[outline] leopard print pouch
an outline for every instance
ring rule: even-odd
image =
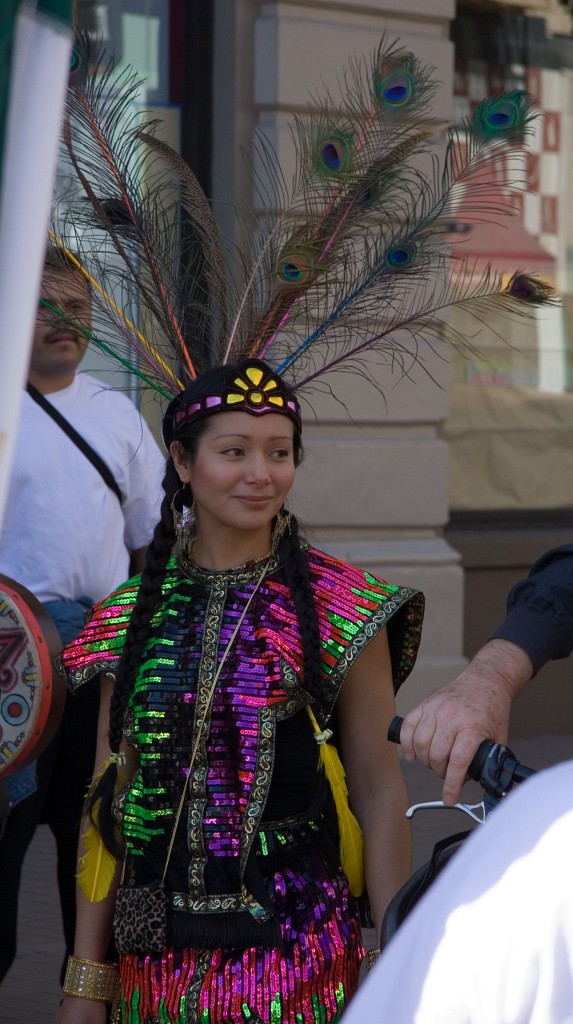
[[[115,943],[119,953],[137,953],[144,954],[161,952],[166,947],[167,905],[165,886],[162,880],[138,886],[120,885],[117,893],[113,925]]]

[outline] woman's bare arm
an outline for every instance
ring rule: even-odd
[[[76,889],[77,913],[74,955],[80,958],[100,962],[104,960],[111,936],[116,893],[120,878],[122,864],[118,861],[108,897],[98,902],[90,902],[78,885]],[[106,1004],[70,996],[66,996],[60,1008],[57,1018],[57,1024],[103,1024],[106,1020]],[[94,777],[100,774],[111,753],[108,741],[109,719],[109,708],[113,686],[113,679],[107,676],[102,679]],[[124,743],[121,750],[126,755],[126,764],[121,770],[127,780],[137,770],[137,757],[134,750]],[[82,857],[85,852],[81,838],[77,857]]]
[[[411,872],[410,826],[405,817],[407,795],[399,764],[397,750],[386,738],[388,726],[395,712],[391,665],[386,630],[382,630],[366,647],[348,673],[337,702],[343,760],[346,770],[351,806],[360,823],[364,838],[366,883],[376,929],[379,935],[384,912],[389,901]]]

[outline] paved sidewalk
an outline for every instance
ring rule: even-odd
[[[59,974],[65,948],[57,892],[55,843],[47,825],[42,825],[38,829],[28,852],[24,866],[19,911],[18,956],[0,988],[0,1024],[53,1024],[61,996]]]
[[[19,955],[0,989],[0,1024],[53,1024],[60,997],[59,974],[64,948],[57,895],[54,842],[47,826],[40,826],[30,847],[24,867],[20,906]],[[415,816],[413,826],[415,867],[424,862],[428,857],[436,839],[467,827],[468,819],[457,811],[425,811]],[[533,768],[539,769],[573,757],[573,735],[513,740],[510,745],[521,761]],[[412,803],[440,797],[440,781],[418,765],[403,765]],[[466,800],[472,803],[475,790],[470,783],[463,794]]]

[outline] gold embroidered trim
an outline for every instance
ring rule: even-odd
[[[260,708],[258,717],[259,723],[259,738],[256,767],[254,773],[255,781],[251,789],[250,796],[243,819],[241,835],[241,850],[240,869],[242,878],[255,835],[259,828],[261,818],[270,787],[273,767],[273,763],[275,728],[275,716],[273,708]]]
[[[194,897],[186,893],[177,892],[168,894],[168,908],[177,911],[185,911],[193,913],[226,913],[246,910],[244,900],[240,894],[228,894]]]
[[[271,557],[267,554],[261,558],[243,565],[224,570],[210,570],[198,565],[182,551],[177,556],[177,564],[182,574],[195,582],[210,586],[221,586],[230,587],[251,582],[259,578],[264,564],[268,562],[268,570],[265,574],[265,578],[278,569],[279,563],[277,556]]]

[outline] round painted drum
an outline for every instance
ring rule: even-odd
[[[61,649],[60,639],[53,621],[34,596],[14,580],[0,575],[0,781],[38,756],[53,736],[61,718],[66,696],[65,680],[54,669],[52,659]]]

